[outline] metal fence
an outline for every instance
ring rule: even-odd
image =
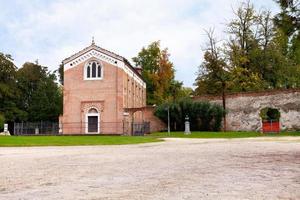
[[[112,134],[125,135],[142,136],[145,134],[150,133],[150,122],[133,123],[127,122],[111,122],[89,123],[74,122],[68,123],[44,122],[24,122],[20,123],[14,123],[14,135],[48,135],[71,134]]]
[[[84,122],[70,122],[66,123],[62,123],[61,126],[61,132],[64,134],[112,134],[127,135],[128,130],[127,129],[128,125],[122,122],[99,122],[101,123],[95,122],[97,123],[91,122],[88,123]]]
[[[141,123],[132,123],[132,135],[135,136],[144,136],[146,134],[150,133],[150,122],[145,122]]]
[[[53,122],[23,122],[21,123],[14,123],[14,135],[55,135],[59,134],[59,123]]]
[[[263,133],[279,133],[280,131],[280,124],[279,120],[266,120],[262,121],[262,129]]]

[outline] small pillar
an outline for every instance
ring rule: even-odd
[[[8,124],[4,124],[4,135],[10,135],[10,133],[8,129]]]
[[[186,135],[190,135],[191,134],[190,129],[190,124],[188,115],[186,115],[185,120],[185,129],[184,134]]]

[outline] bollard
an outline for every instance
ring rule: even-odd
[[[38,135],[39,133],[39,128],[35,128],[35,134]]]
[[[4,132],[7,133],[8,131],[8,124],[4,124]]]
[[[8,124],[4,124],[4,135],[10,135],[10,133],[8,129]]]

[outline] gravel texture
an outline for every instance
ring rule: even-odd
[[[168,199],[172,200],[183,199],[283,199],[300,199],[300,138],[294,137],[279,138],[225,139],[168,139],[164,142],[133,145],[109,146],[50,147],[18,147],[0,148],[0,199],[72,199],[142,199]]]

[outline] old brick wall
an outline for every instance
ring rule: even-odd
[[[275,108],[279,110],[281,114],[280,121],[280,127],[282,131],[300,130],[300,90],[293,89],[291,90],[279,90],[260,92],[230,94],[226,96],[227,120],[227,129],[235,131],[261,131],[262,127],[262,122],[260,116],[259,116],[261,109],[268,107]],[[219,96],[202,96],[198,97],[195,97],[194,100],[199,101],[208,101],[222,105],[222,98]]]
[[[154,108],[151,106],[149,106],[144,109],[144,121],[149,121],[150,123],[150,132],[155,132],[167,130],[167,128],[166,124],[157,117],[154,114]]]

